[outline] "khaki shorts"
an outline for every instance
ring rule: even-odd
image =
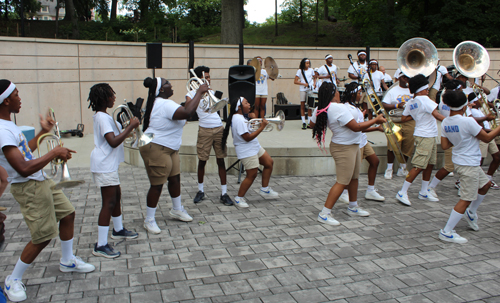
[[[429,165],[436,165],[437,159],[437,146],[435,137],[428,138],[415,136],[415,141],[416,145],[414,154],[411,162],[414,167],[424,169]]]
[[[500,145],[500,136],[495,137],[495,141],[494,139],[496,145]]]
[[[161,185],[166,183],[169,177],[179,175],[180,173],[180,159],[178,150],[174,150],[154,143],[150,143],[139,148],[141,156],[143,159],[151,185]]]
[[[430,88],[428,95],[429,98],[435,102],[436,102],[436,99],[438,90],[434,89],[435,88]]]
[[[300,102],[306,102],[308,97],[308,92],[306,91],[300,91]]]
[[[450,173],[454,171],[454,165],[452,161],[452,148],[451,148],[444,150],[444,169]]]
[[[105,173],[92,173],[92,179],[95,184],[99,187],[104,187],[115,186],[120,185],[120,183],[118,171],[113,171],[115,172]]]
[[[495,143],[496,142],[491,141],[488,143],[486,143],[482,141],[480,141],[480,146],[481,156],[482,158],[486,158],[488,154],[488,153],[493,155],[494,154],[498,152],[499,152],[499,150]]]
[[[209,128],[199,127],[197,143],[197,150],[198,158],[202,161],[208,161],[211,149],[213,148],[215,152],[216,158],[223,158],[227,157],[227,146],[223,151],[222,146],[222,139],[224,130],[224,126],[213,128]]]
[[[15,183],[11,184],[11,192],[16,201],[19,203],[21,212],[30,231],[33,244],[39,244],[58,236],[59,232],[58,222],[65,217],[75,212],[75,209],[62,190],[52,190],[51,186],[55,185],[55,181],[50,180],[38,181],[32,180],[22,183]]]
[[[350,183],[352,179],[358,179],[359,175],[361,160],[361,154],[359,144],[349,145],[343,145],[330,142],[330,150],[331,154],[334,159],[336,167],[337,176],[336,176],[338,184],[347,185]]]
[[[400,147],[402,154],[408,157],[411,157],[413,153],[415,142],[414,136],[413,135],[415,127],[415,122],[416,121],[412,120],[404,123],[397,123],[396,125],[400,127],[401,129],[402,140],[396,144]],[[387,139],[387,146],[389,151],[393,151],[393,150]]]
[[[468,166],[456,165],[455,169],[458,174],[460,181],[460,195],[462,200],[467,201],[473,201],[477,199],[478,190],[486,185],[489,181],[489,179],[484,172],[480,166]]]
[[[261,147],[258,153],[259,154],[257,154],[253,156],[241,159],[240,159],[242,164],[246,170],[258,168],[259,166],[259,158],[263,156],[266,151]]]
[[[364,159],[374,154],[376,154],[375,153],[370,143],[368,141],[367,143],[363,148],[362,147],[360,151],[361,155],[361,158]]]
[[[256,95],[256,98],[266,98],[267,100],[268,95]]]

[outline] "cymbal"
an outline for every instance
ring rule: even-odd
[[[345,77],[341,79],[337,79],[341,82],[344,82],[350,79],[348,79],[348,78],[344,76]]]
[[[249,64],[255,68],[255,78],[256,80],[260,79],[261,72],[261,65],[257,57],[254,57]]]
[[[277,78],[279,74],[279,70],[278,66],[276,62],[273,58],[268,56],[265,60],[264,62],[265,66],[265,69],[270,79],[275,79]]]

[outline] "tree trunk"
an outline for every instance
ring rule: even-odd
[[[316,36],[315,40],[316,42],[318,41],[319,33],[319,0],[316,0]]]
[[[323,0],[324,4],[324,20],[328,20],[328,0]]]
[[[8,15],[8,0],[5,0],[5,9],[4,18],[5,20],[9,20]]]
[[[300,13],[300,23],[302,29],[303,27],[303,5],[302,0],[299,0],[300,4],[300,10],[299,15]]]
[[[140,0],[139,3],[140,16],[139,20],[142,22],[147,20],[147,18],[149,11],[149,7],[150,1],[148,0]]]
[[[75,9],[74,5],[73,0],[65,0],[65,4],[66,12],[65,19],[71,21],[72,25],[72,37],[73,39],[77,39],[79,38],[79,34],[77,18],[76,19]]]
[[[243,2],[238,0],[221,0],[221,44],[236,44],[243,43],[243,26],[244,22],[242,13],[243,7]]]
[[[110,19],[112,20],[116,19],[117,11],[117,0],[112,0],[112,4],[111,8]]]
[[[58,32],[58,28],[59,14],[60,4],[60,0],[57,0],[56,3],[56,12],[55,29],[55,38],[57,38]]]

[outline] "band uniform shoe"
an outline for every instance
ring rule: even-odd
[[[392,168],[390,169],[386,169],[384,176],[384,178],[389,180],[392,179],[393,172]]]
[[[365,195],[365,199],[368,200],[381,201],[385,201],[385,197],[381,196],[377,191],[376,189],[371,191],[366,191]]]
[[[91,272],[95,270],[95,266],[91,264],[87,263],[86,263],[79,257],[75,256],[67,263],[60,262],[60,271],[63,272],[70,272],[87,273]]]
[[[94,256],[103,257],[111,259],[119,257],[121,254],[120,252],[115,250],[108,244],[101,246],[98,247],[96,243],[92,252],[92,253]]]
[[[317,220],[322,223],[334,226],[336,226],[340,225],[340,222],[339,222],[332,217],[331,213],[329,214],[324,214],[320,212],[318,216]]]
[[[456,189],[460,189],[460,180],[457,180],[455,183],[455,187]]]
[[[306,123],[303,123],[302,125],[302,129],[305,130],[307,129],[307,127]]]
[[[454,172],[450,172],[448,175],[449,177],[453,177],[454,176]]]
[[[401,192],[398,192],[396,196],[396,199],[402,203],[408,206],[411,206],[411,202],[409,200],[407,193],[402,194]]]
[[[205,197],[205,196],[204,192],[200,191],[198,191],[193,201],[196,204],[201,202]]]
[[[249,206],[246,201],[243,197],[236,197],[234,203],[235,201],[235,204],[239,207],[244,208],[248,208]]]
[[[10,279],[10,275],[6,277],[4,286],[8,299],[13,302],[19,302],[23,301],[27,299],[26,290],[26,288],[22,281],[18,279]]]
[[[187,212],[183,207],[179,210],[177,210],[171,209],[169,213],[171,217],[177,219],[181,221],[188,222],[192,221],[193,219]]]
[[[342,193],[338,200],[341,202],[345,203],[349,203],[349,197],[348,193]]]
[[[270,188],[266,191],[265,191],[261,189],[260,190],[260,195],[264,197],[277,197],[280,195],[275,191],[271,189],[273,188],[269,187]]]
[[[435,198],[438,198],[437,194],[433,188],[428,188],[428,194],[429,194]]]
[[[143,225],[146,230],[151,233],[155,234],[159,234],[161,231],[161,230],[158,226],[154,218],[146,218]]]
[[[134,231],[130,231],[124,228],[123,229],[117,232],[113,229],[111,236],[112,239],[134,239],[138,237],[138,233]]]
[[[474,214],[471,213],[469,209],[470,208],[467,208],[463,216],[469,224],[470,228],[476,231],[479,230],[478,223],[477,225],[478,219],[477,212]]]
[[[309,125],[311,124],[307,124],[307,129],[311,129],[313,128]]]
[[[498,183],[494,182],[496,181],[490,180],[491,184],[491,187],[489,188],[496,190],[500,189],[500,186],[496,184]]]
[[[358,207],[352,207],[354,208],[348,207],[347,210],[347,214],[351,216],[358,216],[365,217],[370,215],[370,213],[369,212],[362,209]]]
[[[221,203],[227,206],[233,206],[234,204],[233,202],[227,193],[223,195],[221,195],[220,200]]]
[[[445,233],[442,229],[440,230],[439,239],[441,240],[449,242],[463,244],[467,242],[468,241],[467,239],[462,237],[455,232],[455,230],[449,231],[451,232]]]
[[[439,200],[439,199],[433,196],[428,192],[424,195],[419,192],[418,197],[419,199],[424,200],[430,201],[433,202],[438,202]]]
[[[400,177],[405,177],[407,176],[409,172],[405,169],[403,168],[399,168],[397,172],[397,176]]]

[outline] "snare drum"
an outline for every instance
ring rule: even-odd
[[[316,107],[317,105],[318,96],[318,92],[316,91],[308,91],[307,96],[307,104],[308,108],[312,109]]]
[[[345,87],[337,87],[338,93],[339,91],[340,99],[341,100],[342,100],[345,93],[346,89]]]

